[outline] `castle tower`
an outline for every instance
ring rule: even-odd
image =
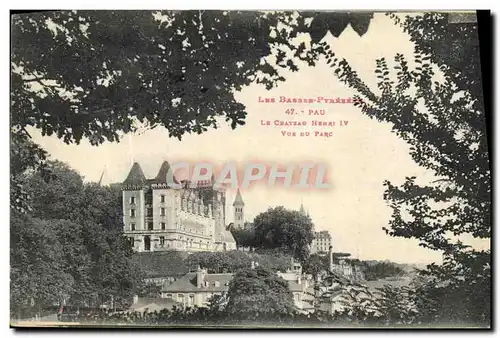
[[[240,229],[244,228],[244,208],[245,204],[243,200],[239,189],[238,188],[237,193],[233,204],[234,210],[234,224],[235,228]]]
[[[135,248],[142,251],[144,248],[139,245],[144,239],[140,237],[137,233],[145,230],[145,200],[144,185],[146,181],[146,178],[139,164],[135,161],[127,177],[122,185],[123,207],[123,217],[124,231]],[[147,246],[145,249],[150,249]]]

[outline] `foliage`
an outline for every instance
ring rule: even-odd
[[[462,324],[486,326],[490,326],[491,314],[491,307],[488,301],[491,296],[491,252],[473,252],[455,253],[456,257],[446,257],[444,264],[440,266],[433,264],[427,270],[422,272],[422,278],[415,283],[417,308],[423,317],[422,321],[428,322]]]
[[[246,112],[244,106],[235,100],[234,93],[250,83],[259,83],[270,89],[286,79],[279,73],[282,68],[298,72],[298,59],[314,65],[319,52],[307,49],[305,44],[292,43],[301,33],[310,34],[313,40],[320,39],[329,31],[340,33],[350,23],[360,36],[365,33],[371,20],[370,13],[355,14],[310,12],[168,11],[49,11],[11,16],[12,45],[11,62],[11,146],[15,147],[20,138],[28,140],[27,127],[35,127],[45,135],[55,135],[66,143],[78,143],[85,137],[95,146],[107,141],[118,141],[123,134],[139,130],[141,122],[148,128],[163,127],[167,129],[171,137],[181,138],[185,133],[202,133],[211,128],[217,128],[223,119],[234,128],[245,123]],[[12,208],[21,211],[29,210],[29,202],[16,179],[17,172],[11,179]],[[30,159],[32,166],[43,167],[45,153],[34,144],[30,154],[21,158]]]
[[[50,178],[50,172],[46,167],[47,154],[44,150],[33,142],[26,133],[19,132],[17,133],[11,133],[10,160],[10,209],[15,212],[26,213],[31,210],[29,195],[25,190],[20,176],[28,171],[38,171],[44,179]]]
[[[249,319],[264,316],[268,313],[275,314],[286,314],[294,312],[294,305],[292,293],[289,290],[287,282],[273,272],[262,267],[258,267],[254,269],[249,268],[243,269],[237,272],[231,282],[227,293],[228,301],[225,311],[228,315],[238,317],[244,319]]]
[[[258,246],[258,243],[256,243],[255,238],[255,232],[251,229],[243,228],[245,229],[239,229],[233,228],[232,227],[231,232],[236,241],[237,247],[254,247]]]
[[[143,280],[139,285],[136,292],[139,297],[147,297],[149,298],[160,297],[161,293],[162,286],[156,283],[151,282],[147,282]]]
[[[361,262],[362,269],[364,273],[366,280],[376,280],[391,277],[403,276],[407,274],[403,269],[396,264],[391,262],[377,262],[369,264],[366,262]]]
[[[197,252],[190,255],[185,259],[183,264],[187,266],[193,271],[199,266],[207,269],[209,273],[232,273],[242,269],[251,267],[253,261],[256,265],[275,271],[284,271],[290,267],[291,257],[280,253],[251,253],[239,251],[228,251],[224,252]]]
[[[243,252],[239,251],[231,251],[227,252],[200,252],[194,253],[188,256],[185,261],[184,264],[188,266],[191,270],[195,270],[199,266],[207,269],[209,273],[223,273],[232,272],[251,265],[251,258]]]
[[[23,314],[17,310],[31,306],[46,306],[59,302],[71,292],[75,281],[72,275],[67,271],[63,252],[57,244],[52,227],[49,222],[14,212],[11,215],[11,242],[10,249],[11,279],[10,302],[12,315],[19,316]]]
[[[302,267],[304,272],[308,274],[310,274],[316,279],[320,274],[321,273],[325,271],[329,271],[329,257],[327,256],[321,256],[316,254],[312,254],[314,255],[311,255],[303,262]]]
[[[292,255],[293,257],[302,261],[309,256],[309,247],[313,239],[313,225],[309,216],[304,215],[297,211],[293,211],[287,210],[283,207],[278,207],[274,208],[269,208],[267,211],[256,216],[254,221],[255,229],[255,239],[259,246],[263,248],[279,248],[285,253]]]
[[[321,46],[328,62],[340,79],[359,93],[357,104],[365,114],[377,120],[391,123],[395,133],[410,145],[410,154],[417,164],[435,173],[439,180],[429,183],[419,183],[416,177],[408,177],[403,185],[397,186],[386,180],[384,197],[391,207],[393,212],[389,227],[385,229],[388,235],[418,239],[423,247],[444,252],[445,262],[442,266],[431,265],[427,272],[436,278],[441,296],[434,294],[438,303],[442,301],[442,307],[453,309],[454,321],[482,323],[489,321],[491,280],[490,265],[490,251],[473,251],[455,238],[461,235],[487,239],[491,237],[491,183],[479,63],[477,24],[452,24],[448,22],[448,15],[441,13],[428,13],[421,16],[408,17],[402,22],[395,14],[390,15],[409,35],[415,46],[413,68],[402,54],[397,54],[391,64],[384,58],[377,60],[376,70],[378,94],[371,90],[351,68],[346,60],[339,61],[325,43]],[[456,305],[464,299],[474,299],[473,307]]]
[[[96,306],[107,303],[117,306],[128,303],[142,276],[139,269],[132,260],[132,251],[122,232],[121,221],[121,192],[112,188],[99,186],[92,183],[84,183],[80,175],[63,163],[55,161],[48,161],[47,166],[52,176],[46,180],[39,171],[29,170],[17,176],[23,188],[31,198],[32,209],[28,215],[14,214],[11,223],[11,264],[12,268],[11,293],[13,300],[13,313],[27,304],[42,306],[63,302],[73,306]],[[25,286],[35,282],[37,287]]]
[[[17,127],[35,126],[48,135],[54,134],[68,143],[78,142],[85,136],[94,144],[118,140],[120,131],[126,133],[134,129],[134,120],[146,121],[152,126],[165,126],[172,137],[181,138],[184,133],[201,133],[218,125],[217,116],[231,123],[232,128],[244,124],[245,107],[234,99],[234,91],[252,82],[263,83],[268,89],[285,80],[265,58],[278,51],[272,49],[279,45],[281,49],[276,57],[278,66],[298,70],[292,58],[285,55],[287,50],[305,59],[309,53],[304,46],[295,46],[289,42],[301,32],[310,32],[316,37],[322,37],[330,30],[338,29],[342,31],[351,20],[363,35],[371,19],[371,15],[362,14],[363,19],[358,22],[356,16],[333,13],[256,12],[222,11],[50,11],[28,15],[17,15],[12,17],[12,99],[13,107],[12,124]],[[312,28],[305,24],[307,18],[316,18]]]

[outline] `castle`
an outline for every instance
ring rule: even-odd
[[[174,177],[174,182],[182,185],[182,189],[172,189],[167,184],[167,174],[170,169],[169,163],[164,160],[156,177],[151,179],[146,178],[139,164],[135,162],[122,185],[124,233],[131,243],[134,251],[140,252],[173,250],[190,252],[201,251],[223,251],[236,249],[236,243],[233,236],[226,228],[225,217],[226,194],[224,189],[214,189],[214,180],[206,182],[198,182],[193,189],[189,181],[178,182]],[[238,209],[235,208],[235,215],[242,217],[242,206],[238,205]]]

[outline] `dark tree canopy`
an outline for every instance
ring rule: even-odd
[[[227,296],[229,301],[226,307],[227,313],[246,319],[250,319],[268,314],[284,314],[293,313],[295,309],[292,293],[289,290],[287,282],[270,270],[258,267],[255,269],[248,268],[239,271],[234,277],[230,284]]]
[[[255,241],[259,247],[266,249],[272,249],[276,248],[291,255],[296,259],[303,260],[309,256],[310,250],[310,245],[313,239],[313,224],[309,216],[304,215],[297,211],[288,210],[281,206],[279,207],[271,208],[255,217],[254,221],[255,231]]]
[[[483,323],[490,318],[490,296],[491,274],[490,250],[475,250],[463,244],[455,236],[470,235],[475,238],[489,239],[491,235],[491,181],[486,132],[486,122],[480,77],[477,24],[473,23],[458,24],[449,22],[447,13],[427,13],[421,16],[409,17],[402,21],[395,15],[390,15],[410,36],[415,45],[414,57],[415,67],[410,66],[404,55],[398,53],[391,62],[383,58],[376,61],[375,74],[379,82],[376,90],[370,89],[350,66],[347,60],[337,60],[326,44],[322,47],[327,60],[341,80],[358,92],[360,99],[358,105],[365,114],[377,120],[391,123],[395,133],[410,145],[410,154],[416,163],[434,173],[439,179],[430,183],[420,183],[417,177],[408,177],[403,185],[397,186],[388,181],[384,183],[387,188],[384,197],[393,211],[389,226],[384,230],[392,236],[418,239],[422,247],[444,251],[444,264],[440,266],[434,264],[429,266],[427,273],[434,278],[430,281],[443,295],[436,303],[442,308],[453,308],[456,321]],[[457,306],[453,297],[466,298],[467,302],[476,304],[473,310],[464,306]],[[435,78],[439,72],[442,78]],[[438,315],[434,320],[442,320]]]
[[[298,71],[299,59],[313,66],[319,53],[302,43],[298,45],[291,41],[301,33],[310,34],[313,41],[331,31],[343,31],[349,23],[361,35],[365,33],[372,15],[362,14],[348,14],[332,12],[299,12],[175,11],[48,11],[36,13],[13,15],[11,19],[12,44],[11,61],[11,118],[12,146],[23,143],[25,151],[30,151],[25,160],[37,169],[43,169],[46,152],[30,142],[26,127],[35,127],[45,135],[55,135],[67,143],[78,143],[85,137],[95,146],[107,141],[119,141],[122,135],[140,128],[141,123],[149,128],[165,127],[171,137],[181,138],[185,133],[201,133],[211,128],[217,128],[224,119],[233,129],[245,123],[246,108],[234,99],[234,93],[250,83],[259,83],[270,89],[286,79],[279,72],[283,69]],[[16,180],[16,176],[12,176],[12,209],[24,212],[30,208],[26,195]]]
[[[98,306],[113,300],[115,305],[123,305],[131,302],[131,296],[139,286],[142,276],[140,268],[132,259],[132,249],[123,234],[121,207],[121,191],[114,188],[100,186],[93,183],[84,183],[80,175],[63,163],[55,161],[48,161],[47,166],[52,176],[44,180],[38,171],[28,171],[18,176],[18,180],[28,195],[33,196],[30,210],[22,214],[13,210],[11,224],[11,260],[12,274],[11,279],[12,315],[23,314],[16,311],[29,306],[43,307],[56,305],[64,301],[69,306]]]
[[[233,128],[244,123],[245,107],[234,99],[234,92],[253,82],[263,83],[268,89],[285,80],[276,70],[282,68],[298,70],[295,59],[303,59],[313,66],[315,54],[307,50],[305,44],[295,46],[289,41],[301,32],[310,33],[314,41],[329,32],[342,32],[349,22],[360,35],[365,33],[372,15],[367,14],[271,12],[201,11],[154,12],[150,11],[58,11],[12,16],[12,125],[17,128],[35,126],[47,135],[55,134],[66,142],[79,142],[83,136],[89,138],[92,144],[119,140],[119,135],[134,130],[134,120],[167,128],[171,136],[181,138],[184,133],[201,133],[218,125],[217,116],[226,119]],[[273,65],[264,57],[274,55],[276,61]]]

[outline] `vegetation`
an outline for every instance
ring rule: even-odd
[[[414,67],[402,54],[396,54],[394,61],[376,60],[377,88],[370,88],[350,66],[348,60],[339,60],[329,46],[319,42],[328,30],[337,37],[349,22],[360,35],[367,31],[371,14],[319,13],[311,13],[207,12],[192,11],[163,13],[114,11],[62,11],[12,17],[11,164],[11,307],[13,315],[28,307],[42,307],[67,300],[75,304],[124,303],[137,286],[139,277],[131,259],[131,250],[120,231],[116,194],[112,189],[84,183],[79,175],[60,163],[48,161],[47,154],[30,140],[26,127],[36,127],[45,135],[55,135],[67,143],[78,142],[87,137],[94,146],[106,141],[118,141],[121,135],[137,129],[136,121],[167,128],[171,136],[180,138],[186,133],[201,133],[225,120],[234,128],[243,124],[246,114],[244,107],[234,99],[234,92],[253,82],[262,83],[269,89],[285,79],[278,73],[281,68],[297,71],[299,60],[313,66],[323,56],[341,81],[357,91],[360,99],[356,103],[364,114],[379,121],[391,123],[396,134],[410,145],[410,154],[419,165],[434,172],[438,179],[430,184],[409,176],[401,186],[386,181],[385,199],[394,212],[386,233],[393,236],[417,239],[423,247],[444,252],[444,264],[429,266],[411,290],[384,289],[374,298],[363,292],[350,292],[350,306],[338,314],[308,317],[309,323],[381,323],[385,325],[453,323],[487,326],[491,323],[491,254],[489,250],[474,250],[452,238],[463,234],[484,239],[491,238],[491,181],[475,24],[449,24],[447,14],[435,13],[409,17],[402,21],[396,16],[391,16],[415,42]],[[310,218],[278,207],[260,215],[255,219],[255,238],[260,249],[278,249],[303,261],[309,257],[308,246],[312,239]],[[214,309],[178,310],[145,316],[116,314],[110,317],[148,323],[183,322],[205,322],[217,319],[223,305],[219,302]],[[236,280],[251,290],[256,284],[271,293],[273,306],[278,306],[282,289],[279,282],[266,273],[257,278],[250,271]],[[268,320],[298,322],[305,316],[278,310],[278,314],[265,313]],[[311,48],[290,42],[300,33],[309,33],[313,42]],[[232,293],[232,310],[247,302]],[[307,270],[314,271],[321,261],[314,257]],[[270,55],[276,60],[272,65],[264,58]],[[260,301],[268,301],[265,295],[257,292]],[[101,320],[101,312],[91,314]]]
[[[397,54],[391,63],[384,59],[377,60],[375,72],[378,80],[377,93],[366,85],[351,68],[346,60],[338,61],[328,47],[324,45],[324,54],[340,79],[358,92],[361,99],[358,104],[362,112],[372,118],[392,124],[393,131],[410,145],[410,154],[416,163],[434,173],[438,179],[430,183],[418,181],[417,177],[408,177],[400,187],[386,180],[384,197],[392,209],[392,218],[386,232],[392,236],[418,239],[422,247],[442,251],[444,255],[444,265],[430,264],[426,272],[433,280],[425,302],[436,305],[437,311],[433,320],[486,323],[491,319],[491,250],[476,250],[464,244],[456,238],[465,235],[483,239],[491,239],[491,181],[487,142],[478,45],[477,24],[454,24],[448,22],[448,13],[428,13],[422,16],[408,17],[402,21],[395,14],[390,17],[408,33],[415,45],[414,58],[415,67],[411,67],[403,55]]]
[[[374,280],[382,279],[390,277],[399,277],[406,276],[408,273],[396,263],[386,261],[368,262],[362,261],[358,263],[361,267],[364,273],[365,279],[369,281]]]
[[[234,237],[238,248],[254,248],[258,246],[258,244],[256,241],[255,235],[255,231],[252,229],[238,229],[232,228],[230,230],[233,236]]]
[[[121,220],[121,192],[108,187],[102,187],[92,183],[84,183],[80,175],[61,162],[49,161],[46,165],[50,170],[52,177],[45,181],[38,171],[27,171],[17,177],[27,195],[35,197],[31,201],[31,210],[25,214],[14,210],[11,216],[11,310],[13,315],[23,315],[26,307],[41,308],[55,304],[64,304],[84,307],[88,306],[95,307],[105,304],[116,306],[129,303],[142,278],[139,267],[132,262],[132,250],[122,233]]]
[[[297,211],[288,210],[283,207],[270,208],[266,211],[256,216],[254,220],[255,234],[255,241],[260,248],[267,249],[274,249],[278,248],[285,253],[289,254],[301,261],[305,260],[310,255],[309,248],[313,238],[313,234],[312,230],[313,226],[311,219]]]
[[[209,273],[221,273],[234,272],[243,269],[252,267],[252,262],[261,267],[275,271],[285,271],[290,268],[291,256],[279,252],[269,253],[251,253],[239,251],[229,251],[227,252],[199,252],[189,255],[186,259],[183,264],[187,266],[190,270],[194,270],[199,266],[207,269]]]
[[[202,133],[211,128],[217,128],[223,120],[234,128],[245,123],[246,112],[244,106],[235,100],[234,93],[250,83],[259,83],[270,89],[286,79],[279,73],[283,68],[298,72],[298,59],[314,66],[318,55],[317,51],[307,49],[305,44],[293,43],[293,39],[303,33],[310,33],[316,43],[329,31],[337,35],[350,23],[360,36],[366,32],[372,15],[368,13],[351,14],[303,12],[298,16],[296,12],[180,11],[46,11],[27,15],[13,15],[11,23],[12,39],[11,70],[11,128],[13,142],[27,142],[30,136],[26,128],[30,126],[41,130],[43,135],[55,135],[66,143],[79,143],[84,137],[96,146],[106,141],[117,142],[122,135],[140,128],[137,122],[146,124],[149,128],[162,127],[167,129],[171,137],[181,138],[185,133]],[[26,209],[25,193],[12,180],[12,208]],[[43,167],[45,152],[32,143],[29,156],[24,157],[34,166]]]
[[[235,317],[248,320],[253,318],[257,319],[261,316],[265,316],[269,314],[279,315],[293,313],[295,309],[292,293],[289,290],[287,282],[270,270],[258,267],[254,269],[250,268],[243,269],[237,272],[229,285],[229,289],[227,295],[227,305],[224,309],[228,317]]]

